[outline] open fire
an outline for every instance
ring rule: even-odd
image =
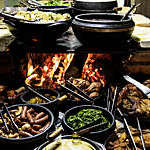
[[[83,69],[82,74],[82,78],[89,81],[94,82],[99,82],[99,80],[104,88],[106,81],[104,73],[103,64],[100,63],[99,59],[111,59],[109,58],[111,57],[106,54],[97,54],[89,53],[84,66]]]
[[[34,86],[39,86],[49,88],[56,88],[58,84],[63,84],[65,80],[65,78],[64,80],[65,74],[74,56],[75,55],[71,53],[67,54],[63,53],[65,54],[51,54],[47,56],[46,54],[41,54],[41,57],[42,61],[40,60],[39,64],[34,64],[34,63],[30,56],[29,58],[28,65],[27,79],[26,77],[25,83],[28,84],[34,84]],[[36,59],[36,56],[32,58]],[[39,58],[38,56],[37,58]]]
[[[57,84],[65,84],[65,76],[68,69],[70,65],[74,58],[75,54],[73,53],[63,53],[53,54],[55,53],[48,54],[44,53],[36,54],[29,53],[31,54],[28,54],[28,60],[27,73],[25,83],[34,86],[39,86],[45,88],[55,88],[59,85]],[[97,54],[89,53],[83,65],[82,72],[81,80],[82,79],[86,80],[92,83],[93,82],[100,82],[103,87],[104,87],[106,82],[105,75],[103,69],[103,67],[99,60],[100,59],[107,57],[103,54]]]

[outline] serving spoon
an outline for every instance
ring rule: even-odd
[[[91,132],[96,129],[108,124],[108,121],[100,123],[96,124],[95,121],[93,125],[93,122],[89,124],[88,125],[73,131],[73,134],[71,135],[75,136],[78,135],[76,136],[80,136],[88,133]]]
[[[132,11],[134,9],[140,6],[142,3],[140,3],[136,5],[136,4],[133,5],[126,14],[122,17],[120,21],[121,21],[125,20]]]

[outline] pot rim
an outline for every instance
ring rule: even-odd
[[[86,9],[82,9],[74,7],[72,8],[74,11],[78,11],[83,13],[81,14],[90,13],[107,13],[105,12],[110,13],[116,12],[115,11],[111,9],[107,10],[98,10]]]
[[[50,125],[42,132],[33,136],[29,137],[22,138],[16,139],[18,138],[8,138],[0,136],[0,140],[7,140],[8,143],[8,141],[13,142],[18,141],[19,142],[30,141],[28,140],[37,139],[35,138],[39,137],[44,134],[53,126],[54,120],[54,116],[52,112],[48,109],[45,107],[33,104],[15,104],[17,105],[13,105],[9,107],[8,106],[8,110],[14,108],[18,106],[24,106],[28,105],[26,106],[37,107],[35,108],[39,107],[45,110],[46,112],[47,114],[48,112],[49,117],[51,117]]]
[[[64,126],[68,126],[66,127],[70,129],[69,130],[73,131],[74,129],[67,124],[66,119],[66,114],[75,109],[87,107],[88,108],[89,107],[93,108],[97,108],[101,110],[106,112],[111,116],[112,120],[111,126],[99,131],[91,132],[87,133],[90,135],[102,133],[106,131],[107,131],[115,126],[115,119],[111,112],[107,111],[105,108],[95,105],[79,105],[81,106],[76,106],[72,108],[65,112],[65,113],[62,120],[64,121],[62,122],[66,125]]]
[[[109,17],[114,16],[118,16],[122,17],[125,16],[121,14],[109,13],[83,13],[85,14],[80,14],[76,16],[75,15],[75,20],[78,21],[86,23],[102,24],[109,24],[116,23],[114,24],[118,23],[122,23],[122,24],[126,23],[130,21],[132,21],[132,20],[131,16],[128,16],[128,18],[122,21],[116,20],[117,21],[113,21],[113,20],[108,22],[106,21],[97,21],[85,19],[81,19],[82,16],[111,16]]]
[[[47,141],[41,145],[39,146],[37,150],[40,150],[48,145],[53,142],[57,140],[66,139],[72,139],[70,138],[75,139],[79,139],[89,143],[90,144],[95,148],[97,149],[102,148],[102,150],[106,150],[105,146],[102,144],[94,141],[88,138],[80,136],[76,137],[74,137],[71,135],[66,135],[59,137],[55,139],[52,141]]]

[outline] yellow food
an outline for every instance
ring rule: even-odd
[[[28,102],[33,104],[37,104],[46,103],[48,102],[44,100],[37,96],[35,97],[34,97],[27,101]],[[44,94],[45,97],[47,97],[51,100],[57,99],[56,98],[56,96],[48,94]]]
[[[60,139],[62,140],[58,140],[53,142],[49,144],[44,148],[41,150],[96,150],[92,145],[86,142],[79,139]]]
[[[69,20],[71,18],[70,15],[71,14],[65,13],[64,14],[49,12],[44,12],[36,10],[32,11],[18,11],[15,16],[17,18],[27,21],[35,21],[39,23],[52,23],[56,22]]]

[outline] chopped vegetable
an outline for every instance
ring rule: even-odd
[[[69,116],[67,119],[67,121],[68,125],[72,127],[73,129],[77,129],[85,126],[86,125],[87,125],[97,120],[98,119],[100,119],[100,123],[107,122],[107,120],[103,115],[102,111],[97,109],[84,109],[80,111],[77,114]]]
[[[43,4],[49,6],[71,6],[71,3],[69,1],[57,0],[52,0],[50,1],[44,2],[40,2]]]

